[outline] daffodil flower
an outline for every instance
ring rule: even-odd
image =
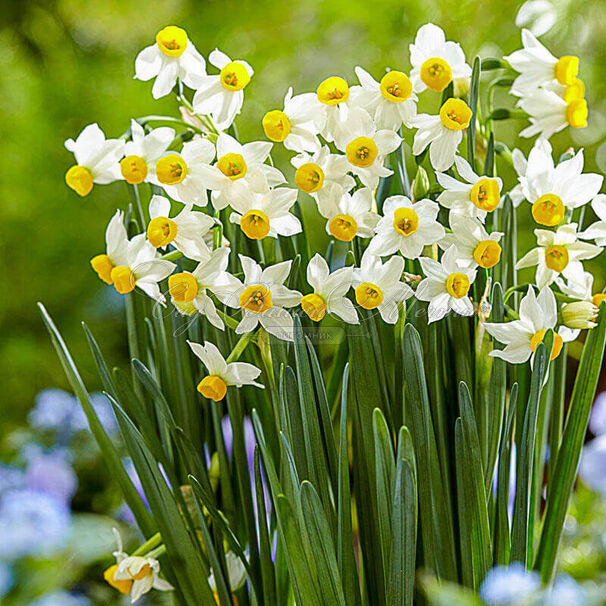
[[[369,245],[372,254],[383,256],[390,255],[398,250],[405,258],[416,259],[421,255],[424,247],[436,243],[444,237],[445,233],[444,228],[437,220],[439,208],[438,204],[428,199],[421,200],[415,203],[405,196],[395,195],[386,199],[383,206],[384,215],[378,223],[375,229],[376,234]]]
[[[451,217],[471,217],[484,221],[488,212],[494,211],[500,203],[502,180],[497,177],[478,176],[472,169],[468,162],[459,156],[455,156],[455,165],[462,181],[454,178],[447,174],[438,172],[435,177],[444,190],[437,199],[442,206],[450,209]]]
[[[446,235],[438,243],[441,248],[446,251],[453,245],[455,246],[459,264],[465,267],[473,268],[477,266],[487,269],[493,267],[499,262],[502,250],[499,242],[504,233],[494,231],[489,234],[482,223],[478,220],[470,217],[459,217],[451,215],[450,222],[452,233]]]
[[[242,309],[242,318],[235,331],[238,334],[247,333],[255,329],[259,323],[268,332],[283,340],[294,341],[294,324],[292,316],[285,308],[293,307],[299,304],[302,294],[283,285],[290,272],[292,261],[286,261],[262,269],[260,265],[251,258],[240,254],[239,258],[244,272],[244,282],[239,282],[237,287],[232,289],[231,293],[225,295],[223,302],[231,307]]]
[[[215,220],[205,213],[193,211],[186,207],[173,218],[169,218],[171,207],[170,201],[163,196],[153,195],[149,205],[150,221],[147,228],[147,237],[150,243],[156,248],[164,248],[170,244],[189,258],[200,261],[208,256],[209,250],[204,237],[215,224]]]
[[[298,152],[317,152],[320,148],[320,143],[317,135],[324,127],[325,115],[318,112],[315,104],[316,96],[312,93],[305,93],[293,97],[293,88],[289,88],[284,99],[283,110],[274,110],[267,112],[263,118],[262,123],[265,134],[271,141],[283,143],[286,148]]]
[[[222,400],[226,396],[228,386],[242,387],[244,385],[251,385],[263,389],[263,385],[254,381],[261,374],[261,370],[252,364],[241,362],[232,362],[228,363],[214,344],[206,341],[204,345],[187,340],[189,345],[193,352],[203,363],[209,374],[198,384],[197,389],[204,397],[216,401]]]
[[[511,363],[524,363],[532,357],[538,346],[543,340],[548,330],[554,330],[554,338],[551,353],[551,360],[555,359],[560,354],[564,341],[562,335],[555,331],[557,320],[557,307],[555,297],[551,289],[547,286],[543,287],[537,297],[533,287],[529,286],[527,293],[520,302],[519,313],[519,320],[503,323],[485,323],[484,326],[489,334],[501,343],[507,346],[503,349],[493,349],[489,355],[500,358]]]
[[[578,234],[579,238],[594,240],[596,244],[601,247],[606,247],[606,195],[600,194],[593,199],[591,205],[599,220],[595,222],[582,232]]]
[[[583,174],[584,157],[583,150],[579,150],[573,157],[555,166],[552,157],[552,148],[547,140],[537,140],[526,161],[522,153],[517,148],[513,153],[514,167],[517,172],[522,194],[532,205],[532,216],[537,223],[551,227],[559,225],[565,219],[566,211],[582,206],[597,196],[603,182],[603,176],[594,173]]]
[[[197,88],[205,74],[205,61],[188,37],[184,29],[174,26],[167,26],[158,32],[156,36],[156,43],[143,49],[138,55],[135,62],[135,78],[144,81],[156,78],[152,90],[152,95],[156,99],[166,95],[171,92],[178,79],[192,89]]]
[[[384,157],[398,148],[402,140],[400,136],[394,132],[386,129],[378,130],[368,112],[360,107],[356,107],[349,110],[346,121],[341,125],[335,139],[336,146],[345,153],[349,165],[349,171],[358,176],[364,185],[373,189],[377,187],[381,177],[389,176],[393,172],[383,165]]]
[[[301,301],[301,307],[311,320],[318,323],[328,313],[333,313],[347,323],[352,324],[359,324],[358,315],[352,302],[345,297],[351,287],[353,279],[353,267],[345,267],[338,269],[331,273],[326,260],[317,252],[307,265],[307,281],[315,292],[302,296]]]
[[[396,324],[399,315],[398,304],[411,298],[414,294],[412,289],[401,280],[404,269],[404,258],[394,255],[384,263],[376,256],[367,249],[362,256],[360,267],[353,270],[353,282],[355,298],[358,305],[367,310],[377,309],[385,323]]]
[[[75,141],[71,138],[65,141],[65,148],[74,154],[76,162],[66,173],[65,179],[68,186],[82,196],[86,196],[92,189],[94,183],[105,184],[121,179],[119,161],[123,154],[124,146],[124,141],[120,139],[106,139],[103,132],[95,122],[85,127]]]
[[[346,121],[348,113],[348,107],[347,102],[350,95],[350,89],[346,80],[338,76],[330,76],[322,81],[318,86],[316,90],[316,100],[315,109],[318,123],[324,125],[320,132],[327,142],[332,142],[336,137],[340,127]]]
[[[372,117],[378,129],[385,129],[396,131],[403,125],[410,127],[410,119],[416,115],[416,106],[418,98],[413,91],[412,83],[406,74],[395,70],[387,71],[379,83],[368,72],[358,66],[354,69],[361,85],[351,87],[351,94],[352,104],[364,108]]]
[[[474,266],[460,263],[456,245],[451,245],[442,256],[440,262],[424,256],[420,258],[421,267],[426,277],[419,283],[415,294],[417,299],[429,302],[428,311],[428,322],[430,323],[441,319],[451,310],[462,316],[470,316],[474,314],[474,306],[468,294],[471,286],[476,276],[476,270]]]
[[[124,225],[124,215],[121,210],[117,210],[108,224],[105,233],[106,253],[97,255],[91,259],[90,263],[92,268],[97,274],[99,278],[107,284],[113,284],[113,280],[111,277],[111,272],[116,266],[125,265],[127,261],[128,238],[126,229]]]
[[[232,593],[238,591],[244,584],[246,580],[246,569],[241,559],[231,551],[228,551],[225,555],[225,560],[229,585],[229,588]],[[218,605],[219,601],[214,571],[212,568],[208,579],[208,583]],[[234,603],[237,606],[237,602],[234,597]]]
[[[515,25],[518,27],[528,27],[535,36],[540,36],[548,32],[557,21],[557,11],[551,0],[526,0],[516,14]]]
[[[553,283],[560,274],[567,279],[580,276],[583,271],[582,260],[591,259],[602,252],[602,248],[593,244],[577,241],[577,223],[564,224],[555,231],[538,229],[534,230],[538,246],[532,249],[517,262],[516,269],[520,269],[537,266],[535,282],[540,289]]]
[[[232,223],[239,224],[247,238],[259,240],[267,236],[275,238],[279,235],[286,236],[291,236],[302,231],[301,223],[297,217],[290,213],[290,210],[297,200],[297,190],[289,188],[276,188],[260,194],[251,193],[247,198],[233,198],[231,205],[235,212],[231,213],[229,219]]]
[[[160,185],[155,176],[155,163],[166,151],[175,137],[174,129],[167,127],[157,128],[146,134],[142,126],[135,120],[131,120],[131,141],[126,142],[124,146],[124,157],[120,162],[120,172],[125,181],[130,184],[139,184],[145,182],[151,182]]]
[[[429,146],[430,163],[436,171],[446,171],[453,165],[458,147],[462,140],[463,132],[468,126],[472,118],[472,111],[462,99],[448,98],[441,107],[438,115],[420,114],[411,119],[412,126],[418,129],[414,136],[413,147],[413,155],[418,156]]]
[[[210,63],[221,71],[218,75],[205,75],[197,85],[193,101],[194,110],[197,114],[210,115],[218,129],[223,130],[228,128],[241,110],[244,98],[244,89],[249,83],[254,73],[252,68],[245,60],[232,60],[224,53],[215,48],[208,57]]]
[[[464,53],[459,44],[445,39],[445,35],[442,29],[431,23],[426,23],[417,32],[414,43],[409,45],[412,68],[410,76],[415,92],[422,92],[428,88],[438,92],[442,92],[454,80],[471,78],[471,68],[466,62]]]

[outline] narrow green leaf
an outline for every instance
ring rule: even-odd
[[[468,101],[469,99],[469,106],[472,112],[472,117],[467,130],[467,159],[473,170],[475,171],[475,138],[479,90],[480,68],[480,58],[476,57],[473,64]]]

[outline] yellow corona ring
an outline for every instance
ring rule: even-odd
[[[369,310],[377,308],[383,302],[384,296],[380,288],[374,284],[369,282],[365,282],[356,287],[355,294],[356,302],[362,307]]]
[[[65,176],[65,180],[68,186],[81,196],[85,196],[90,193],[93,187],[93,178],[89,169],[83,166],[77,165],[73,165],[67,172]]]
[[[251,78],[246,67],[242,63],[236,62],[231,62],[221,69],[220,76],[220,83],[226,90],[233,91],[239,91],[244,89],[250,82]]]
[[[177,227],[174,221],[166,217],[158,217],[151,220],[148,226],[147,233],[147,237],[150,243],[156,248],[163,247],[173,241],[177,234]]]
[[[111,271],[113,270],[114,266],[108,255],[104,254],[100,254],[92,258],[90,262],[92,268],[97,274],[101,280],[108,284],[112,284]]]
[[[420,72],[420,77],[423,82],[428,88],[437,92],[442,92],[452,80],[452,70],[449,64],[443,59],[439,57],[435,57],[428,59],[422,64]]]
[[[241,229],[248,238],[259,240],[265,238],[268,234],[270,230],[270,225],[268,216],[262,210],[250,210],[241,217],[240,222]]]
[[[498,182],[495,179],[485,178],[476,182],[471,189],[470,196],[472,203],[479,209],[488,212],[494,211],[498,206],[500,202],[500,190]]]
[[[534,219],[537,223],[546,226],[554,226],[558,225],[563,221],[565,214],[565,207],[560,197],[554,194],[545,194],[539,198],[533,203],[531,212]]]
[[[189,272],[174,273],[168,278],[169,292],[174,301],[181,303],[187,303],[193,301],[197,296],[199,288],[196,278]]]
[[[390,71],[383,76],[380,83],[380,90],[383,97],[392,102],[400,103],[410,98],[413,89],[412,84],[407,75],[399,71]]]
[[[579,58],[575,56],[562,56],[557,62],[554,69],[554,75],[559,84],[563,86],[568,86],[572,84],[578,75],[579,62]]]
[[[206,377],[198,384],[197,389],[205,398],[215,401],[219,401],[223,399],[227,392],[227,386],[224,380],[220,377],[216,375],[211,375]]]
[[[131,292],[135,289],[136,281],[135,276],[130,268],[125,266],[116,266],[111,270],[110,277],[116,291],[123,295]]]
[[[592,303],[599,308],[602,302],[606,300],[606,293],[596,293],[592,298]]]
[[[557,245],[550,245],[545,251],[545,263],[548,269],[560,273],[566,268],[569,262],[569,253],[565,246]]]
[[[291,126],[289,118],[283,111],[278,110],[274,110],[266,113],[262,120],[262,124],[266,137],[275,142],[282,142],[287,138],[291,131]]]
[[[348,100],[350,92],[348,84],[343,78],[335,76],[331,76],[320,83],[316,91],[318,100],[327,105],[334,105],[342,103]]]
[[[407,207],[402,207],[395,210],[394,215],[393,228],[401,235],[407,237],[417,232],[419,227],[419,217],[415,210]]]
[[[326,313],[326,303],[322,297],[314,293],[303,296],[301,299],[301,306],[304,311],[312,321],[317,322],[323,319]]]
[[[294,179],[297,186],[300,190],[306,193],[314,193],[320,190],[324,184],[325,176],[323,170],[318,164],[312,163],[305,163],[296,170]]]
[[[135,155],[131,155],[121,159],[120,166],[121,173],[125,180],[130,184],[139,184],[144,181],[148,173],[148,168],[146,162],[142,157]]]
[[[228,153],[220,157],[217,162],[217,168],[226,176],[233,181],[241,178],[245,176],[247,171],[247,165],[242,155],[235,153]]]
[[[114,577],[118,569],[118,565],[115,564],[104,571],[104,578],[107,583],[111,586],[116,589],[121,593],[127,595],[130,593],[132,587],[133,581],[129,579],[123,580],[116,580]]]
[[[575,78],[572,83],[566,86],[564,93],[564,101],[568,104],[575,100],[579,100],[585,98],[585,87],[583,82],[579,78]]]
[[[176,26],[167,26],[158,32],[156,36],[156,42],[160,50],[168,57],[180,57],[184,52],[188,43],[188,37],[185,30]]]
[[[566,109],[566,119],[570,126],[574,128],[585,128],[587,125],[588,109],[586,99],[574,99],[568,103]]]
[[[450,130],[464,130],[469,124],[472,117],[472,111],[466,103],[460,99],[449,98],[442,106],[440,110],[440,118],[443,125]]]
[[[157,160],[155,170],[158,180],[165,185],[175,185],[183,182],[187,175],[187,165],[182,157],[177,154],[169,154],[162,157]]]
[[[272,296],[268,288],[263,285],[254,285],[246,287],[240,296],[239,302],[239,306],[244,309],[248,310],[252,312],[262,314],[273,307]]]
[[[491,239],[479,242],[474,250],[473,257],[477,264],[481,267],[487,269],[495,266],[500,260],[502,249],[498,242]]]
[[[329,232],[337,239],[344,242],[350,242],[357,235],[357,223],[352,216],[345,214],[339,214],[332,218],[328,223]]]
[[[554,332],[553,337],[553,343],[551,352],[550,359],[553,360],[558,357],[562,349],[563,345],[563,339],[559,334]],[[540,330],[533,335],[530,340],[530,346],[533,352],[535,352],[539,344],[539,343],[543,342],[545,336],[547,332],[546,330]]]
[[[360,136],[348,143],[346,147],[346,155],[348,160],[352,165],[363,168],[370,167],[376,159],[378,154],[378,149],[376,143],[372,138],[364,136]]]
[[[454,272],[449,275],[446,281],[446,289],[449,294],[458,300],[468,294],[470,287],[470,282],[468,277],[466,274],[459,272]]]

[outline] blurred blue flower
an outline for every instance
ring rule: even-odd
[[[597,396],[592,408],[589,424],[589,428],[594,435],[600,435],[606,433],[606,392],[602,392]]]
[[[540,602],[541,606],[582,606],[587,603],[588,597],[585,591],[573,578],[566,574],[562,574],[557,577],[552,588],[546,591],[544,599]]]
[[[66,504],[70,502],[76,490],[78,481],[77,477],[68,460],[69,454],[61,450],[53,450],[47,453],[42,452],[34,453],[30,455],[25,475],[26,482],[28,489],[39,491],[51,496]]]
[[[606,499],[606,434],[602,434],[589,442],[583,447],[582,455],[579,470],[579,475],[589,487],[601,493],[603,498]]]
[[[65,591],[55,591],[33,601],[28,604],[28,606],[91,606],[91,600],[80,594],[69,593]]]
[[[0,598],[4,597],[8,593],[12,587],[14,583],[14,577],[13,572],[9,564],[5,562],[0,562]]]
[[[100,393],[93,393],[90,397],[91,403],[99,420],[106,431],[110,435],[116,433],[118,429],[117,422],[110,402],[106,396]],[[87,418],[79,403],[78,403],[71,420],[71,426],[73,431],[88,431],[89,427]]]
[[[514,563],[507,567],[503,566],[495,567],[488,572],[480,588],[480,595],[484,602],[489,605],[512,606],[530,598],[540,587],[540,575],[535,571],[527,571],[521,563]]]
[[[7,491],[23,487],[25,483],[25,475],[23,470],[13,466],[0,464],[0,495]]]

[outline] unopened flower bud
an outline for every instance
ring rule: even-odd
[[[592,302],[586,301],[578,301],[564,305],[561,312],[564,325],[572,329],[588,329],[596,326],[595,319],[599,310]]]
[[[216,490],[218,486],[220,477],[220,466],[219,457],[216,451],[211,458],[211,462],[209,472],[208,474],[210,483],[213,490]]]
[[[419,166],[415,177],[413,183],[412,191],[414,200],[418,201],[422,199],[426,196],[428,192],[430,187],[430,183],[428,175],[426,171],[423,167]]]
[[[453,81],[453,92],[455,97],[462,97],[468,94],[470,87],[471,77],[462,77],[460,78],[455,78]]]

